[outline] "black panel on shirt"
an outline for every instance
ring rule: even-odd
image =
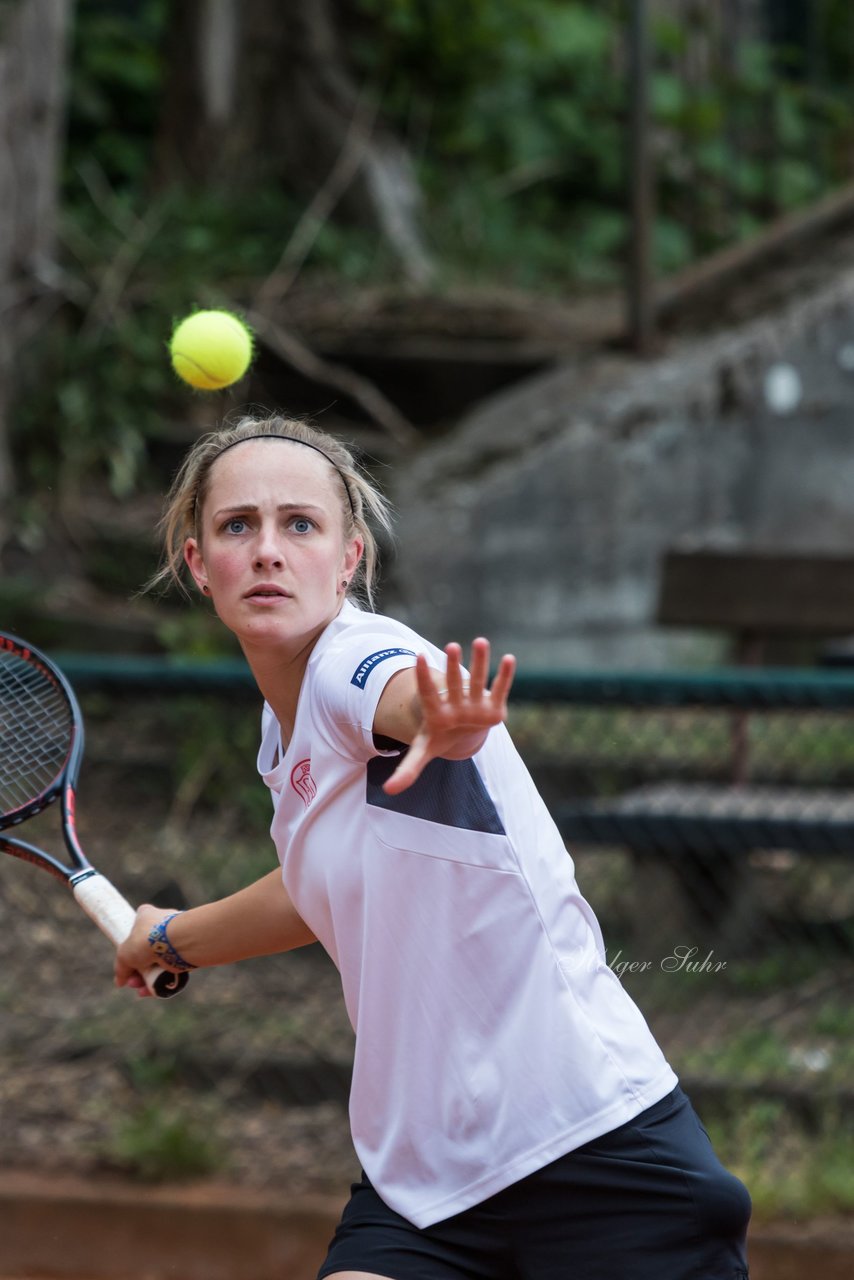
[[[381,788],[400,762],[400,757],[376,756],[367,764],[366,802],[371,805],[454,828],[503,835],[505,831],[494,805],[472,760],[454,761],[435,759],[429,763],[414,784],[398,795],[388,795]]]

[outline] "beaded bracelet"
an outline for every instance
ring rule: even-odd
[[[171,969],[183,972],[196,968],[196,966],[184,960],[171,944],[167,934],[167,926],[180,912],[174,912],[154,926],[148,936],[148,941],[154,952],[163,965]]]

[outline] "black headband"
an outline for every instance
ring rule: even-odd
[[[325,458],[340,476],[350,507],[353,520],[357,519],[355,506],[349,484],[340,466],[320,447],[293,436],[270,432],[249,436],[245,436],[226,445],[211,460],[209,466],[227,451],[239,444],[249,441],[260,439],[275,439],[297,443],[313,450]]]

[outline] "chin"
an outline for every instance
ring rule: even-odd
[[[329,619],[311,620],[291,617],[287,618],[262,617],[243,622],[234,632],[241,642],[255,647],[267,645],[273,648],[286,646],[300,648],[314,641],[328,624]]]

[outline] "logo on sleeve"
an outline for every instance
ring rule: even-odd
[[[376,666],[389,658],[401,655],[415,656],[414,651],[400,647],[385,649],[375,652],[364,659],[357,668],[352,677],[350,683],[363,690],[372,671]]]

